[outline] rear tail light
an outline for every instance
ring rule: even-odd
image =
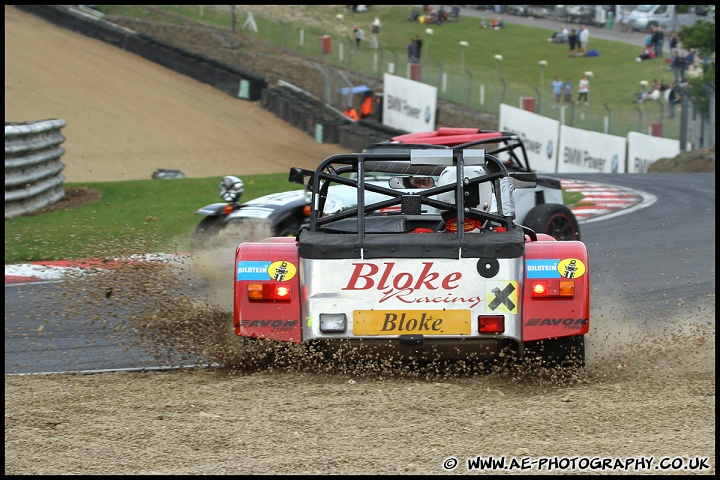
[[[281,283],[249,283],[247,286],[247,293],[249,301],[290,301],[292,298],[291,286],[289,284]]]
[[[505,329],[504,326],[504,315],[479,315],[478,318],[478,329],[479,333],[503,333]]]
[[[538,298],[549,297],[565,297],[572,298],[575,294],[575,284],[574,280],[560,279],[540,279],[531,281],[531,291],[532,297]]]

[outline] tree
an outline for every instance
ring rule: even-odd
[[[688,80],[689,86],[687,90],[697,107],[705,116],[709,116],[710,100],[708,88],[714,92],[715,88],[715,15],[713,9],[712,14],[712,22],[706,21],[697,21],[694,26],[685,26],[678,32],[678,36],[684,48],[696,50],[702,62],[703,73],[702,78],[693,78]]]

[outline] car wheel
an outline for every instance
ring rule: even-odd
[[[585,368],[585,335],[577,335],[550,339],[532,342],[525,346],[526,356],[536,356],[540,358],[544,367],[549,368],[560,368],[564,369],[581,368]]]
[[[193,233],[190,244],[191,250],[197,250],[206,246],[209,240],[216,236],[225,226],[224,218],[220,216],[211,216],[203,219],[196,227]]]
[[[551,236],[557,240],[563,241],[576,240],[580,240],[580,232],[579,225],[575,216],[571,210],[566,206],[561,204],[542,204],[532,208],[523,221],[523,225],[532,229],[537,233],[543,233]]]

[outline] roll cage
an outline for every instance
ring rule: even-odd
[[[309,228],[312,232],[333,230],[333,225],[343,220],[355,218],[357,223],[354,230],[362,237],[366,232],[367,220],[373,216],[388,216],[397,215],[417,220],[423,217],[435,218],[436,223],[453,216],[458,222],[457,236],[461,242],[465,232],[465,218],[480,219],[487,226],[493,225],[503,227],[508,231],[514,228],[514,188],[532,188],[536,186],[536,174],[527,172],[508,172],[507,165],[483,149],[464,148],[478,145],[483,141],[471,141],[454,148],[432,144],[414,145],[387,143],[358,154],[338,154],[325,159],[315,171],[292,168],[288,180],[306,186],[312,195]],[[455,181],[442,185],[436,185],[429,188],[397,189],[386,187],[372,180],[377,175],[422,175],[439,176],[445,169],[455,169]],[[331,185],[344,185],[356,189],[356,203],[338,211],[328,208],[328,192]],[[480,209],[480,184],[491,183],[496,209],[494,213]],[[438,194],[453,192],[453,202],[438,200]],[[506,151],[505,147],[492,151]],[[531,230],[526,233],[536,237]],[[476,174],[482,166],[482,174]]]

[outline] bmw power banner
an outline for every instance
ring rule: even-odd
[[[557,173],[557,160],[560,122],[534,113],[505,104],[501,104],[500,111],[500,130],[514,132],[522,139],[525,146],[530,167],[533,171],[543,173]]]
[[[404,130],[413,133],[435,130],[437,95],[437,88],[426,84],[386,73],[384,79],[383,124],[395,128]]]

